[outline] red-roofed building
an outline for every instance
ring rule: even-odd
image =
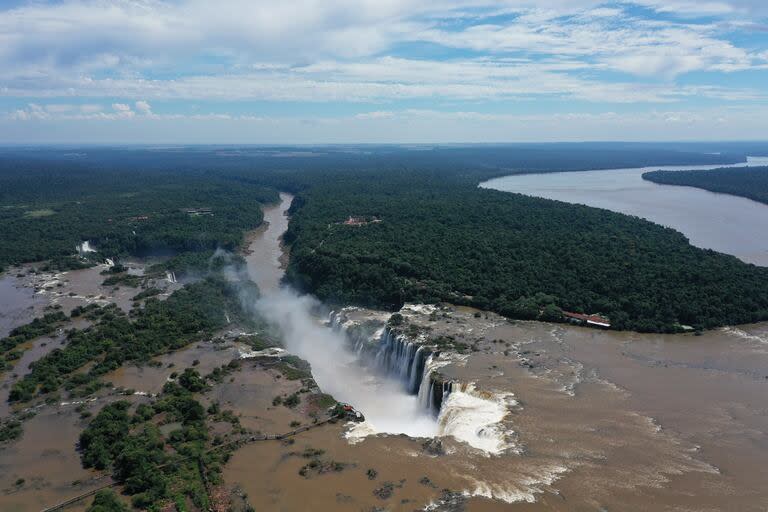
[[[606,328],[610,328],[611,324],[608,318],[598,315],[589,315],[564,311],[563,310],[563,315],[569,322],[595,327]]]

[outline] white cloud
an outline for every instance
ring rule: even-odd
[[[150,115],[152,114],[152,110],[150,105],[147,101],[139,100],[141,101],[136,101],[135,104],[136,109],[140,114],[145,115]]]
[[[387,51],[395,42],[424,41],[483,51],[527,51],[554,55],[621,56],[658,50],[657,54],[703,51],[702,67],[723,62],[740,69],[749,65],[749,54],[716,37],[711,26],[704,35],[697,25],[682,23],[653,28],[625,15],[620,8],[603,6],[596,0],[562,0],[545,3],[533,0],[297,0],[223,0],[213,3],[206,0],[163,1],[159,0],[64,0],[54,3],[33,3],[12,9],[0,10],[0,61],[6,68],[49,73],[67,70],[89,73],[95,70],[123,71],[176,65],[178,57],[215,56],[236,63],[267,59],[292,64],[324,58],[361,58]],[[731,2],[705,2],[654,0],[635,0],[660,11],[695,14],[726,14],[736,12],[755,12],[763,3],[738,0]],[[520,16],[503,24],[489,24],[479,17],[466,30],[444,30],[440,21],[452,18],[468,8],[475,13],[486,11],[516,12]]]
[[[719,37],[720,24],[693,24],[643,19],[616,12],[607,17],[600,9],[586,12],[578,18],[564,20],[538,16],[532,18],[522,16],[507,24],[479,24],[462,31],[451,31],[435,28],[424,31],[420,36],[425,40],[447,46],[497,54],[513,52],[540,56],[544,55],[567,56],[610,69],[641,75],[673,76],[697,70],[729,72],[748,69],[755,66],[760,56]]]
[[[121,103],[115,103],[111,105],[115,113],[109,114],[97,114],[97,116],[101,116],[108,119],[129,119],[135,117],[135,112],[131,109],[130,105]]]
[[[725,73],[768,69],[768,48],[731,39],[734,27],[758,26],[768,11],[768,3],[755,0],[637,0],[628,3],[591,0],[220,0],[214,3],[207,0],[31,0],[16,7],[0,9],[0,96],[24,101],[5,117],[17,121],[66,121],[85,120],[161,122],[180,120],[267,123],[267,118],[220,113],[191,116],[162,114],[164,101],[265,101],[371,103],[359,114],[343,121],[385,125],[403,117],[396,104],[404,99],[451,104],[466,122],[497,122],[472,112],[474,102],[563,99],[601,104],[667,104],[705,98],[720,102],[758,102],[768,100],[766,91],[738,84],[726,88],[699,76],[685,82],[678,77],[693,72]],[[443,46],[434,58],[409,57],[404,47]],[[664,13],[660,18],[630,7],[633,3]],[[311,123],[330,123],[329,118]]]
[[[84,104],[80,106],[80,108],[81,112],[85,114],[91,114],[96,113],[102,111],[102,107],[101,105],[93,104]]]
[[[384,57],[369,60],[347,61],[323,61],[305,66],[289,68],[268,68],[264,71],[234,74],[189,76],[170,80],[149,80],[142,78],[93,79],[80,77],[69,80],[60,79],[53,88],[48,84],[38,84],[38,89],[26,82],[0,92],[2,97],[56,98],[69,95],[71,90],[84,97],[118,97],[136,100],[136,113],[150,115],[142,109],[147,101],[180,100],[336,102],[395,102],[400,100],[417,99],[452,101],[512,100],[538,98],[564,98],[600,103],[661,103],[699,96],[722,100],[765,100],[766,92],[758,90],[691,85],[681,86],[668,82],[617,81],[606,82],[576,72],[591,69],[582,63],[570,59],[536,62],[517,60],[483,58],[452,61],[435,61]],[[639,71],[646,64],[627,61],[620,65],[636,65]]]
[[[66,104],[49,104],[44,107],[47,112],[55,114],[69,112],[76,109],[75,105]]]

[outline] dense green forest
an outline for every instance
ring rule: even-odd
[[[703,171],[654,171],[643,174],[643,179],[661,184],[697,187],[713,192],[729,194],[748,198],[760,202],[768,204],[768,167],[751,167],[747,168],[726,168]]]
[[[692,247],[681,234],[639,219],[585,207],[478,188],[478,182],[504,174],[688,163],[734,163],[768,148],[757,145],[530,144],[526,145],[418,147],[378,146],[282,147],[105,148],[28,150],[16,149],[0,155],[0,195],[4,235],[0,240],[0,262],[14,262],[73,252],[72,240],[90,239],[105,254],[140,253],[153,250],[196,250],[198,254],[182,253],[166,265],[194,266],[206,261],[214,248],[236,246],[244,229],[260,222],[262,214],[251,204],[276,199],[276,189],[297,194],[286,240],[293,244],[287,278],[296,286],[327,301],[394,308],[406,301],[448,301],[488,308],[514,318],[556,318],[559,310],[608,314],[615,328],[648,331],[675,331],[683,324],[702,328],[768,319],[768,269],[747,265],[732,257]],[[356,227],[340,224],[350,216],[379,221]],[[211,208],[215,215],[188,213],[183,208]]]
[[[233,321],[249,322],[242,310],[237,289],[220,277],[213,275],[173,293],[167,300],[147,299],[143,306],[137,306],[127,316],[115,306],[73,311],[73,316],[85,313],[97,324],[86,329],[69,331],[65,347],[56,349],[31,365],[31,372],[14,384],[9,395],[9,401],[29,401],[38,395],[56,392],[63,387],[73,394],[82,396],[96,391],[102,384],[97,378],[129,361],[145,361],[155,355],[181,348],[212,333],[227,324],[225,311]],[[77,373],[78,369],[95,360],[99,361],[85,373]]]
[[[263,221],[259,203],[275,202],[278,198],[276,190],[252,185],[233,187],[231,181],[198,174],[187,173],[182,169],[172,172],[83,169],[71,164],[58,164],[61,168],[49,162],[0,160],[0,268],[14,264],[52,259],[57,260],[75,254],[75,246],[86,239],[99,253],[86,255],[97,258],[131,255],[170,254],[188,251],[210,251],[218,248],[233,249],[239,245],[244,231],[257,227]]]
[[[150,404],[141,403],[133,411],[130,401],[117,401],[105,406],[80,435],[79,446],[83,466],[100,470],[111,470],[114,479],[122,484],[124,493],[130,495],[134,507],[157,511],[169,503],[175,503],[179,510],[187,510],[186,501],[190,500],[199,511],[213,509],[205,486],[221,482],[221,468],[228,456],[229,450],[208,451],[212,445],[207,420],[231,422],[237,433],[239,428],[239,419],[230,411],[224,411],[215,403],[206,410],[193,394],[208,388],[208,379],[188,367],[181,376],[165,384],[162,394]],[[165,435],[161,432],[159,425],[177,422],[179,426]],[[100,498],[104,505],[114,506],[117,498],[113,495],[105,495]],[[212,440],[220,445],[223,441],[221,435]],[[109,512],[115,508],[103,508]]]
[[[389,171],[363,177],[350,175],[311,188],[297,197],[287,240],[294,242],[288,276],[294,283],[330,302],[349,302],[371,306],[395,308],[405,301],[446,301],[488,308],[514,318],[537,318],[545,311],[550,318],[553,306],[571,311],[608,314],[615,328],[645,331],[676,331],[680,324],[706,328],[726,324],[746,323],[768,318],[768,269],[747,265],[733,257],[692,247],[681,234],[643,220],[587,207],[477,188],[472,176]],[[347,226],[340,223],[350,216],[381,220],[362,226]]]

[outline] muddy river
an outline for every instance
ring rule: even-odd
[[[34,408],[35,416],[23,422],[23,436],[15,442],[0,444],[0,510],[12,512],[33,512],[89,490],[99,484],[99,474],[82,468],[76,446],[78,436],[87,423],[77,409],[81,406],[95,414],[107,401],[117,399],[104,391],[98,394],[97,400],[80,404],[65,400]],[[57,307],[67,314],[76,306],[114,303],[127,312],[140,288],[103,286],[105,265],[65,272],[49,272],[35,271],[36,265],[31,264],[12,269],[0,277],[0,331],[4,335],[13,328],[44,314],[51,307]],[[18,346],[21,355],[12,368],[0,373],[0,420],[6,420],[15,412],[24,412],[19,406],[11,407],[7,400],[12,385],[31,371],[30,365],[65,343],[67,329],[85,329],[90,323],[86,318],[80,317],[63,324],[50,335],[36,338]],[[115,379],[115,384],[156,393],[165,381],[159,369],[126,367],[108,377]],[[193,360],[200,359],[200,366],[206,368],[218,361],[228,362],[233,357],[213,348],[202,350],[196,345],[177,353],[178,364],[190,365]],[[151,285],[164,289],[159,297],[163,299],[182,285],[152,281]],[[71,506],[68,510],[84,510],[88,501]],[[143,271],[144,262],[132,263],[132,270]],[[160,361],[174,361],[173,356],[168,356]],[[146,399],[139,395],[132,398],[138,401]]]
[[[446,333],[473,346],[471,353],[440,368],[441,373],[466,387],[467,393],[452,393],[432,426],[405,436],[389,424],[379,428],[368,419],[370,432],[356,425],[318,429],[296,440],[300,447],[321,448],[345,469],[337,473],[299,477],[302,461],[291,455],[296,448],[272,444],[250,445],[239,450],[225,470],[225,480],[242,488],[258,510],[415,510],[427,507],[437,510],[647,510],[651,502],[655,510],[765,510],[768,505],[768,435],[768,324],[711,331],[699,336],[673,336],[607,332],[534,322],[510,322],[495,315],[447,306],[438,316],[414,313],[409,321],[426,324],[433,333]],[[320,386],[352,401],[367,416],[383,404],[393,423],[412,423],[412,410],[362,393],[339,390],[352,384],[349,375],[337,373],[337,385],[327,382],[339,366],[313,368]],[[251,273],[263,283],[278,283],[281,277],[279,233],[252,240],[250,265],[259,264]],[[322,335],[306,341],[351,368],[349,354]],[[356,369],[361,385],[385,386],[382,376]],[[483,439],[500,435],[505,444],[500,452],[483,451]],[[267,215],[270,226],[284,226],[285,202]],[[300,345],[293,346],[315,365],[324,365],[323,358]],[[437,452],[424,447],[429,437],[442,430],[441,447]],[[354,314],[370,319],[386,317],[382,312],[357,310]],[[503,409],[500,417],[486,407],[490,401]],[[454,436],[444,433],[445,423],[452,423]],[[479,437],[478,448],[464,439]],[[493,424],[477,423],[484,414]],[[292,322],[288,309],[283,311],[287,324]],[[271,269],[264,269],[259,262],[269,262]]]
[[[247,257],[249,274],[260,286],[264,296],[255,307],[282,332],[286,348],[310,361],[319,388],[355,405],[366,417],[365,423],[329,424],[299,435],[289,442],[271,441],[246,445],[236,451],[224,469],[224,484],[239,491],[256,510],[308,511],[319,510],[567,511],[574,510],[717,510],[766,511],[768,504],[768,323],[680,336],[621,333],[534,322],[512,322],[491,313],[450,306],[406,305],[401,313],[417,339],[451,339],[465,348],[461,355],[445,349],[422,361],[409,338],[388,336],[384,325],[390,314],[352,307],[332,316],[313,300],[279,288],[286,255],[280,239],[287,226],[286,212],[292,198],[283,194],[281,203],[265,209],[266,226],[251,235]],[[34,511],[94,486],[97,474],[81,469],[75,442],[86,421],[76,413],[74,403],[45,407],[26,423],[23,438],[0,449],[0,510]],[[244,427],[273,434],[313,420],[301,380],[290,380],[259,361],[248,362],[201,399],[206,403],[215,400],[237,412]],[[239,355],[238,345],[204,342],[156,359],[160,365],[122,368],[105,377],[116,385],[156,393],[172,371],[196,364],[206,371]],[[420,361],[453,385],[436,410],[425,405],[425,396],[432,400],[435,384],[425,377],[419,386],[412,361]],[[22,375],[30,362],[61,342],[58,334],[33,341],[15,371]],[[71,284],[53,288],[47,297],[68,306],[70,288],[83,301],[98,292]],[[347,343],[355,326],[365,326],[373,356],[366,360]],[[274,397],[300,393],[301,404],[294,408],[275,404]],[[87,406],[95,414],[105,397]],[[377,345],[395,347],[385,354]],[[84,272],[83,282],[96,279]]]
[[[768,238],[754,235],[768,230],[768,206],[745,198],[711,192],[696,188],[656,184],[642,179],[642,173],[657,170],[702,170],[718,167],[768,166],[768,157],[749,157],[747,163],[706,167],[697,166],[657,167],[518,175],[502,177],[482,183],[481,187],[580,204],[606,209],[643,218],[681,232],[696,246],[734,255],[747,262],[768,267]]]
[[[263,206],[264,222],[259,228],[248,235],[248,248],[245,255],[249,277],[265,293],[277,290],[283,275],[288,256],[282,243],[282,237],[288,226],[288,220],[287,211],[294,197],[288,194],[280,193],[280,203]]]
[[[0,274],[0,338],[7,336],[12,329],[28,322],[34,316],[35,306],[41,306],[45,301],[40,297],[36,296],[34,290],[31,288],[23,286],[22,279],[17,277],[10,272],[4,274]]]

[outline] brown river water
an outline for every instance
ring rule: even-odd
[[[297,436],[292,445],[278,442],[256,443],[239,448],[223,471],[226,485],[240,487],[256,510],[307,511],[413,510],[524,511],[609,510],[766,511],[768,503],[768,323],[680,336],[621,333],[534,322],[510,322],[493,314],[446,306],[436,322],[415,315],[412,322],[429,324],[434,333],[447,333],[476,348],[468,355],[440,369],[445,376],[473,386],[474,395],[492,399],[503,396],[503,418],[497,423],[509,447],[498,455],[481,451],[450,436],[442,437],[442,451],[425,451],[424,439],[398,434],[380,434],[349,440],[350,425],[327,425]],[[45,408],[25,425],[24,438],[0,450],[0,510],[33,511],[87,489],[93,474],[81,469],[74,442],[85,423],[67,405]],[[204,400],[216,400],[238,412],[245,427],[265,432],[283,432],[291,422],[308,422],[305,410],[272,406],[272,397],[296,392],[299,384],[253,365],[244,365],[242,370],[217,387]],[[247,260],[250,274],[263,290],[276,290],[282,277],[285,252],[279,240],[287,225],[285,213],[292,197],[283,194],[281,204],[265,208],[267,226],[252,234]],[[120,385],[153,392],[166,380],[170,361],[178,370],[197,358],[206,369],[223,363],[232,353],[211,351],[199,343],[162,359],[162,368],[123,369],[108,377]],[[338,471],[298,475],[307,460],[299,455],[305,448],[324,449],[323,460],[340,463]],[[456,410],[471,420],[473,403],[455,403]],[[44,352],[53,339],[32,341],[32,353]],[[21,492],[12,485],[18,477],[28,480]],[[382,312],[359,310],[360,316],[382,317]],[[376,403],[354,403],[364,413]],[[405,414],[393,408],[392,416]],[[89,406],[94,413],[102,404]]]
[[[768,324],[708,331],[701,336],[675,336],[597,331],[578,327],[531,322],[512,323],[491,314],[479,319],[469,310],[454,307],[439,328],[476,344],[476,350],[465,360],[441,369],[448,376],[473,384],[484,393],[514,393],[514,405],[509,405],[503,424],[513,447],[501,455],[487,455],[449,437],[443,438],[446,453],[437,457],[422,450],[423,440],[400,435],[374,435],[352,445],[337,427],[324,427],[296,439],[301,447],[323,448],[332,459],[348,464],[342,472],[303,478],[296,473],[304,462],[289,455],[297,448],[265,443],[239,449],[224,472],[227,482],[240,484],[257,510],[416,510],[432,504],[434,510],[766,510],[768,503],[768,357]],[[282,276],[280,234],[253,239],[248,266],[259,265],[251,274],[263,283],[277,283]],[[269,228],[285,225],[288,196],[281,207],[266,211]],[[392,482],[392,496],[383,499],[375,492]],[[447,499],[443,489],[464,493],[462,498]],[[369,481],[366,470],[376,469],[377,477]],[[270,262],[272,269],[263,268],[261,262]],[[354,404],[365,413],[366,404]]]
[[[92,480],[99,474],[82,468],[76,446],[78,436],[87,423],[75,409],[81,404],[59,399],[56,403],[34,408],[35,416],[23,422],[23,435],[19,440],[0,446],[0,512],[33,512],[89,490],[101,482]],[[63,272],[30,272],[35,265],[26,265],[12,270],[0,277],[0,327],[4,334],[12,328],[26,323],[43,314],[47,306],[59,306],[67,315],[74,307],[94,303],[101,304],[114,303],[128,312],[139,289],[128,287],[102,287],[105,276],[100,273],[107,267],[101,265],[86,269]],[[0,373],[0,419],[6,420],[14,410],[7,401],[11,385],[30,371],[30,364],[63,345],[66,328],[84,329],[90,322],[81,317],[63,325],[49,336],[37,338],[21,345],[22,355],[10,370]],[[141,369],[129,367],[114,375],[115,384],[154,391],[165,381],[166,375],[159,377],[148,368],[145,375]],[[178,356],[180,364],[196,359],[201,359],[201,367],[209,367],[218,352],[205,351],[204,358],[196,346],[192,346]],[[107,402],[118,398],[105,392],[98,392],[98,400],[86,402],[83,406],[94,414]],[[152,283],[164,289],[161,299],[181,285],[166,283]],[[66,510],[84,510],[88,502],[81,502]],[[145,400],[143,396],[127,397],[138,401]],[[23,485],[16,485],[19,479],[24,479]],[[134,263],[139,269],[144,264]]]
[[[656,184],[642,179],[642,173],[657,170],[703,170],[720,167],[768,166],[768,157],[749,157],[747,163],[722,166],[678,166],[549,173],[505,176],[484,182],[481,187],[603,208],[625,214],[638,216],[681,232],[696,246],[734,255],[747,262],[768,267],[768,238],[754,233],[765,233],[768,228],[768,206],[742,197],[711,192],[697,188]]]
[[[6,337],[12,329],[28,322],[34,315],[35,307],[39,307],[44,302],[41,297],[36,296],[33,289],[23,286],[22,278],[18,278],[9,271],[6,274],[0,275],[0,337]]]

